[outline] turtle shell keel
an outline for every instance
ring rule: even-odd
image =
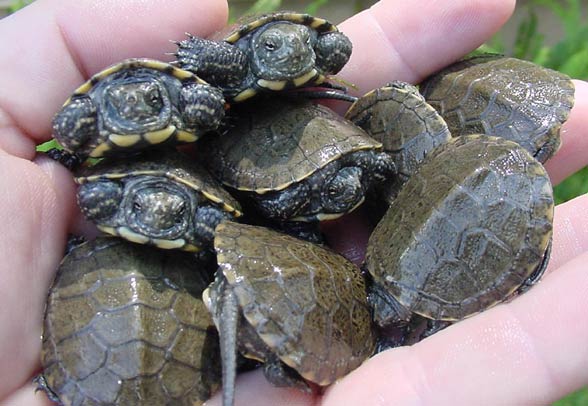
[[[480,135],[457,137],[441,146],[426,158],[419,170],[408,180],[370,237],[366,255],[366,266],[376,284],[389,295],[399,308],[435,320],[458,320],[484,310],[508,298],[531,280],[538,278],[546,266],[552,232],[553,210],[552,187],[544,167],[518,144],[498,138]],[[385,325],[387,317],[378,307],[384,303],[376,303],[376,317]]]
[[[485,54],[464,59],[453,64],[433,75],[421,84],[420,90],[425,98],[444,118],[453,136],[479,133],[497,136],[519,143],[541,162],[545,162],[558,150],[560,143],[560,127],[567,119],[574,102],[574,84],[567,75],[520,59],[503,57],[491,54]]]
[[[64,258],[49,294],[46,308],[42,347],[43,381],[51,397],[55,395],[64,406],[77,406],[93,404],[126,405],[202,405],[220,385],[221,375],[218,335],[212,320],[201,299],[201,293],[210,281],[209,270],[203,269],[190,254],[176,251],[163,251],[113,238],[101,238],[75,248]]]
[[[202,296],[220,330],[222,342],[235,340],[235,333],[239,339],[238,349],[244,356],[266,362],[273,360],[272,354],[306,380],[322,385],[328,385],[357,367],[374,352],[375,343],[366,296],[366,286],[360,271],[355,265],[333,251],[269,229],[226,221],[218,225],[215,232],[215,247],[219,269],[215,281]],[[228,332],[224,325],[236,317],[222,317],[227,288],[235,296],[241,324],[236,331]]]

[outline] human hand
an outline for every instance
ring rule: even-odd
[[[118,0],[95,2],[75,0],[38,0],[33,5],[0,22],[0,38],[4,39],[0,52],[0,179],[0,223],[4,232],[0,237],[0,279],[0,377],[0,404],[40,406],[50,404],[43,394],[34,392],[29,378],[38,370],[43,309],[47,291],[62,255],[67,233],[87,230],[76,209],[72,176],[59,165],[35,155],[34,145],[51,138],[50,120],[73,89],[93,73],[126,57],[152,57],[161,59],[164,52],[171,51],[168,39],[181,39],[185,30],[204,37],[225,24],[227,7],[224,1],[152,0]],[[588,219],[583,218],[588,202],[584,196],[556,208],[554,244],[549,271],[541,283],[519,298],[449,328],[412,347],[390,350],[378,355],[328,389],[322,399],[309,397],[297,391],[271,387],[260,372],[245,373],[238,381],[237,404],[328,404],[485,403],[492,404],[548,403],[588,382],[588,326],[582,319],[588,312],[588,276],[582,267],[588,245]],[[358,85],[361,94],[392,79],[414,82],[465,54],[485,40],[508,18],[513,6],[512,1],[463,0],[448,2],[387,0],[340,26],[355,44],[352,59],[340,76]],[[547,164],[554,184],[587,163],[588,157],[581,155],[586,143],[581,136],[586,125],[587,85],[577,82],[576,105],[564,129],[562,150]],[[329,235],[357,235],[353,241],[331,239],[336,247],[360,262],[368,232],[358,214],[327,228]]]
[[[14,406],[38,406],[52,404],[41,391],[36,393],[30,379],[39,369],[43,312],[48,289],[63,254],[68,232],[91,232],[92,228],[82,221],[75,203],[75,188],[70,173],[60,165],[35,153],[35,145],[51,138],[51,119],[72,91],[91,75],[111,64],[130,57],[149,57],[160,59],[175,48],[170,39],[182,39],[187,31],[206,37],[226,24],[227,2],[218,0],[170,0],[163,2],[156,0],[38,0],[17,13],[0,21],[0,181],[0,220],[2,232],[0,239],[0,355],[0,404]]]

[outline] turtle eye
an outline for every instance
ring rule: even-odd
[[[182,202],[176,213],[175,222],[178,223],[182,223],[184,219],[184,216],[186,211],[186,207],[184,203]]]
[[[264,42],[264,47],[269,51],[274,51],[277,47],[276,43],[272,40],[269,39]]]
[[[140,202],[138,201],[134,201],[133,204],[133,210],[136,211],[140,211],[142,210],[142,206]]]
[[[153,88],[149,89],[146,95],[146,99],[149,105],[156,105],[160,104],[161,96],[158,88],[156,87],[151,87]]]

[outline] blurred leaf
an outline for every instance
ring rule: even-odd
[[[38,152],[45,152],[53,148],[62,149],[62,148],[57,142],[54,138],[44,143],[37,145],[36,150]]]
[[[584,406],[588,405],[588,389],[586,387],[574,393],[573,393],[554,403],[553,406]]]
[[[560,71],[572,77],[582,79],[588,79],[588,48],[584,48],[569,57],[559,68]]]
[[[544,36],[538,32],[538,19],[537,14],[534,8],[528,8],[527,17],[521,22],[517,28],[517,33],[514,42],[514,46],[512,56],[521,59],[532,59],[534,55],[536,55],[544,42]]]
[[[9,13],[13,13],[23,8],[29,4],[30,4],[35,0],[13,0],[9,7],[8,6],[8,11]]]
[[[282,4],[282,0],[258,0],[247,10],[246,14],[255,14],[272,12],[278,10]]]
[[[588,168],[586,167],[566,179],[554,188],[555,202],[559,204],[572,199],[577,196],[588,193]]]
[[[314,0],[305,8],[305,12],[313,16],[318,14],[318,10],[323,6],[329,2],[329,0]]]

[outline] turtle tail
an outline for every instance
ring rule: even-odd
[[[238,306],[236,297],[232,289],[225,283],[222,290],[218,324],[220,339],[220,345],[222,365],[222,388],[223,406],[234,406],[236,373],[237,347]]]

